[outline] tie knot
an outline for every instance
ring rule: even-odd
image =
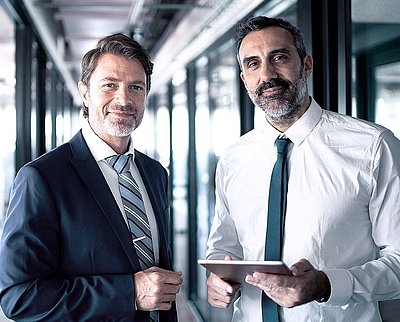
[[[129,171],[131,157],[133,156],[130,154],[126,155],[114,155],[107,158],[106,159],[107,162],[116,170],[118,174],[122,173],[126,171]]]
[[[277,149],[278,154],[286,154],[287,150],[288,142],[289,144],[290,140],[286,138],[277,138],[275,142]]]

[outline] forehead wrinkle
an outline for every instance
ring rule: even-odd
[[[294,39],[291,33],[285,29],[280,27],[275,26],[271,26],[260,30],[256,30],[249,33],[244,37],[241,43],[239,48],[239,52],[242,51],[246,46],[246,51],[251,50],[259,50],[263,51],[267,48],[280,47],[285,48],[293,46],[295,49]]]

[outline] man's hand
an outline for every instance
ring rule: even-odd
[[[246,276],[246,282],[263,290],[269,298],[276,302],[279,306],[290,308],[315,300],[321,301],[329,298],[331,289],[329,280],[325,273],[314,268],[309,261],[302,259],[290,268],[292,275],[279,275],[256,272],[251,275]]]
[[[162,269],[155,266],[135,274],[133,277],[135,287],[137,308],[144,311],[159,310],[169,310],[171,307],[171,302],[176,300],[176,295],[180,290],[180,286],[182,282],[182,272],[174,272]]]
[[[219,308],[227,308],[232,301],[234,297],[236,292],[240,289],[241,285],[239,284],[230,284],[220,278],[216,274],[211,273],[207,280],[208,294],[208,302],[213,306]],[[229,256],[225,256],[225,260],[230,260],[233,259]]]

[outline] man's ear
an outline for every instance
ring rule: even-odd
[[[308,77],[311,75],[311,74],[313,70],[313,60],[312,56],[308,55],[307,54],[304,60],[304,72],[307,78]]]
[[[247,91],[248,91],[246,80],[245,80],[243,72],[240,72],[240,77]]]
[[[78,84],[78,89],[82,100],[85,106],[88,106],[89,98],[89,91],[87,86],[81,81],[79,81]]]

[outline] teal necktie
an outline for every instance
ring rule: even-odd
[[[271,177],[270,186],[268,208],[268,215],[267,230],[265,244],[265,260],[273,261],[277,261],[281,260],[282,241],[284,230],[284,220],[286,209],[287,181],[288,180],[286,158],[289,139],[278,139],[274,142],[277,148],[277,159],[274,166]],[[279,322],[278,305],[269,298],[262,291],[262,310],[263,322]]]

